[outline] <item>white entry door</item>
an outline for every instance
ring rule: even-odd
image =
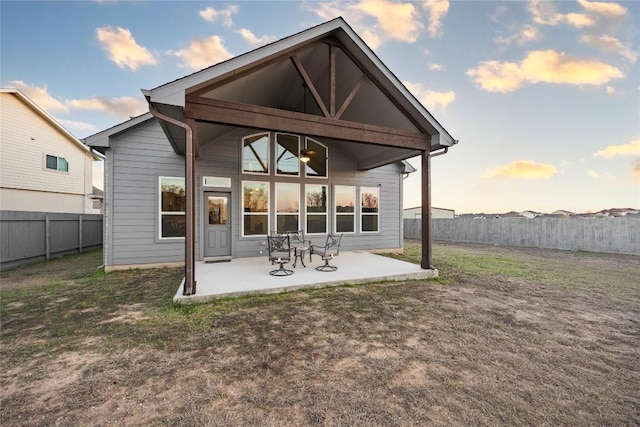
[[[204,241],[205,245],[204,256],[208,257],[231,256],[231,232],[230,193],[205,193],[205,237]]]

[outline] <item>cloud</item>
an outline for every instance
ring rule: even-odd
[[[223,46],[223,39],[215,35],[209,38],[196,39],[185,49],[177,51],[168,51],[167,53],[181,58],[183,62],[183,66],[189,68],[196,70],[203,69],[228,59],[234,56]]]
[[[623,16],[627,13],[627,9],[619,4],[611,2],[592,2],[585,0],[578,0],[578,2],[586,11],[602,15],[613,18],[618,18]]]
[[[618,95],[622,95],[624,92],[620,90],[616,90],[614,87],[610,86],[606,86],[606,94],[612,96]]]
[[[437,37],[442,34],[441,25],[442,18],[447,14],[449,7],[449,0],[424,0],[424,6],[429,12],[429,20],[428,31],[431,37]]]
[[[278,37],[265,35],[261,37],[257,37],[248,29],[244,29],[237,31],[243,38],[243,39],[251,44],[256,45],[262,45],[270,43],[276,41]]]
[[[428,65],[428,69],[432,71],[438,71],[443,70],[444,67],[440,64],[436,63],[429,63]]]
[[[502,166],[498,166],[488,170],[482,175],[483,178],[504,177],[510,178],[529,179],[544,179],[549,178],[557,174],[557,170],[553,165],[549,165],[526,160],[521,160],[519,161],[515,161]]]
[[[418,83],[412,83],[404,80],[403,83],[407,88],[427,109],[444,111],[448,105],[452,103],[455,99],[456,95],[454,91],[442,92],[438,92],[424,88],[422,84]]]
[[[482,89],[491,92],[500,92],[504,93],[518,90],[523,84],[545,83],[600,86],[613,79],[623,77],[622,73],[618,68],[601,61],[576,58],[568,56],[562,52],[548,51],[531,51],[520,63],[493,61],[484,61],[475,68],[467,70],[466,74]]]
[[[593,155],[596,157],[610,158],[618,156],[640,156],[640,137],[633,140],[626,144],[609,146],[603,150],[598,151]]]
[[[145,48],[137,44],[130,31],[119,27],[107,27],[96,28],[96,35],[98,39],[102,44],[104,49],[108,52],[109,59],[115,63],[118,67],[123,68],[128,67],[134,71],[141,66],[146,65],[153,65],[157,63],[156,58]]]
[[[619,54],[633,63],[637,60],[638,53],[632,50],[629,46],[625,46],[624,44],[614,37],[609,35],[584,35],[580,38],[580,42],[606,52],[611,52]]]
[[[324,2],[312,2],[306,3],[308,8],[314,13],[323,19],[327,20],[342,16],[359,32],[369,47],[376,49],[383,43],[390,40],[395,40],[414,44],[424,27],[422,23],[419,11],[411,2],[401,3],[384,0],[361,0],[353,3],[340,1]]]
[[[563,14],[558,12],[557,11],[553,2],[546,0],[530,0],[528,6],[528,11],[532,16],[534,23],[545,25],[555,26],[561,24],[568,24],[577,28],[587,27],[595,25],[595,21],[590,17],[588,15],[576,13]]]
[[[64,127],[73,130],[81,132],[94,133],[98,132],[99,129],[92,124],[80,121],[69,120],[59,119],[55,119]]]
[[[600,180],[613,181],[615,181],[615,177],[609,173],[602,174],[594,170],[589,170],[587,171],[587,175],[592,178]]]
[[[496,37],[494,38],[494,42],[501,44],[509,45],[514,44],[521,46],[529,42],[537,40],[541,38],[541,34],[537,27],[527,24],[519,28],[512,29],[509,35]]]
[[[49,94],[47,86],[41,87],[29,85],[24,82],[19,80],[15,80],[10,82],[9,86],[17,88],[29,97],[32,101],[49,113],[56,112],[68,112],[68,107],[58,100]]]
[[[85,99],[76,99],[67,101],[66,104],[69,108],[79,110],[92,110],[104,112],[121,119],[125,119],[142,114],[148,110],[148,106],[144,99],[129,97],[110,98],[100,97]]]
[[[226,26],[229,27],[233,26],[232,16],[238,12],[238,6],[234,5],[230,5],[225,8],[220,10],[217,10],[212,7],[207,7],[206,9],[199,11],[199,15],[205,20],[209,22],[215,22],[219,20]]]

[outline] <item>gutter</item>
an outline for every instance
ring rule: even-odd
[[[195,270],[195,249],[194,245],[195,239],[195,208],[194,204],[195,200],[194,194],[195,184],[195,169],[194,156],[193,131],[190,126],[184,123],[163,114],[158,111],[155,105],[149,102],[149,110],[152,115],[160,120],[168,122],[185,130],[186,134],[185,149],[185,184],[186,201],[185,214],[186,220],[185,243],[185,278],[183,290],[183,295],[192,295],[196,293]]]

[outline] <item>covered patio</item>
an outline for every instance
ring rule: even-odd
[[[174,297],[174,302],[185,304],[207,302],[223,297],[257,294],[277,293],[302,289],[386,281],[395,281],[436,278],[438,274],[437,269],[423,269],[418,265],[363,251],[344,251],[330,263],[338,267],[337,272],[319,272],[315,268],[323,263],[319,256],[314,256],[312,262],[305,256],[306,268],[299,264],[294,269],[291,264],[286,264],[286,268],[294,270],[294,274],[288,276],[276,277],[269,275],[269,271],[278,267],[271,265],[266,254],[259,257],[237,258],[227,262],[208,263],[196,262],[195,277],[198,292],[191,295],[183,295],[184,281],[179,287]]]

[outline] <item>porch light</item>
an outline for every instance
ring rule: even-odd
[[[309,162],[310,158],[308,154],[307,156],[306,152],[305,154],[301,154],[299,159],[300,159],[301,162],[305,163]]]

